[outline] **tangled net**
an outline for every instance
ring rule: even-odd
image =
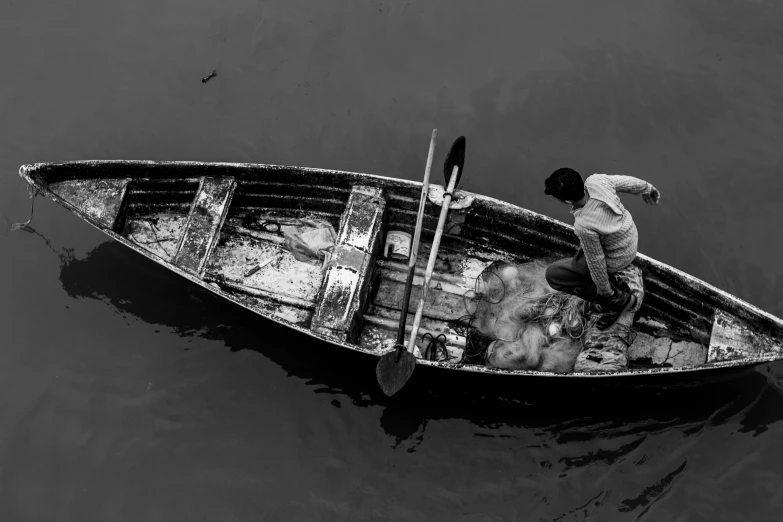
[[[520,265],[498,261],[491,264],[477,277],[474,289],[463,296],[468,314],[459,319],[467,342],[461,362],[502,368],[562,372],[572,371],[577,356],[582,348],[581,338],[590,325],[585,316],[585,302],[580,298],[552,290],[545,280],[546,265],[540,262],[533,262]]]

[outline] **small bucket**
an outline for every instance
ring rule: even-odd
[[[411,234],[401,231],[389,231],[386,236],[386,240],[384,250],[384,256],[388,258],[390,257],[395,259],[404,260],[408,259],[410,256],[410,249],[412,238]]]

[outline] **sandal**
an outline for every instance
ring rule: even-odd
[[[428,332],[422,336],[422,345],[424,345],[424,341],[428,336],[431,340],[422,353],[423,358],[427,360],[434,361],[440,360],[439,353],[439,348],[445,359],[448,360],[450,356],[446,348],[447,337],[443,334],[440,334],[436,337],[434,337]]]

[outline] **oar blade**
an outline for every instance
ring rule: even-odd
[[[387,396],[391,396],[398,392],[406,383],[412,375],[416,365],[416,359],[414,355],[403,348],[398,361],[395,349],[381,357],[376,367],[376,374],[377,380],[382,390]]]
[[[453,143],[446,157],[444,164],[445,187],[449,185],[454,167],[458,166],[457,178],[454,184],[455,187],[458,186],[463,169],[466,149],[466,139],[464,136],[460,136]]]

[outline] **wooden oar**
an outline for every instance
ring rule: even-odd
[[[425,207],[428,193],[430,174],[437,133],[437,129],[433,129],[425,171],[415,229],[410,251],[408,275],[404,292],[395,350],[382,356],[376,367],[376,375],[378,383],[386,395],[390,396],[397,392],[407,382],[415,367],[416,361],[413,353],[405,350],[404,341],[411,289],[414,277]]]
[[[453,193],[458,183],[464,164],[466,141],[464,136],[460,136],[454,143],[448,153],[444,166],[444,173],[448,186],[444,194],[440,216],[432,245],[417,309],[408,345],[408,352],[413,353],[419,327],[422,319],[423,311],[439,248]]]

